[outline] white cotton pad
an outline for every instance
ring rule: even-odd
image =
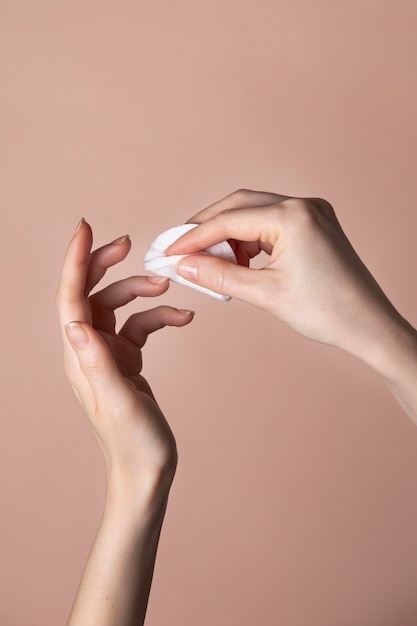
[[[221,300],[227,301],[231,298],[195,284],[183,278],[176,273],[176,266],[179,261],[187,255],[178,255],[166,256],[164,252],[168,246],[172,244],[182,235],[197,226],[197,224],[185,224],[170,229],[159,235],[153,242],[146,253],[144,259],[144,267],[146,271],[162,276],[166,277],[175,282],[192,288]],[[206,254],[218,257],[233,263],[237,263],[235,255],[230,245],[227,241],[223,241],[208,248],[196,254]]]

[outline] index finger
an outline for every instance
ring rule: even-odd
[[[70,242],[65,255],[62,273],[56,296],[56,303],[60,321],[63,327],[66,323],[73,321],[82,321],[91,323],[91,317],[88,304],[84,294],[88,265],[93,238],[91,228],[87,222],[81,221],[74,234]]]
[[[246,209],[227,210],[220,213],[200,224],[180,237],[164,251],[166,255],[187,255],[201,251],[217,243],[231,239],[247,242],[257,241],[274,245],[279,237],[279,223],[277,219],[280,213],[279,203],[272,206],[244,208]]]

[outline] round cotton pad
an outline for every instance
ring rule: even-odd
[[[185,224],[170,229],[159,235],[153,242],[146,253],[144,259],[144,267],[146,271],[166,277],[175,282],[192,288],[221,300],[228,301],[230,297],[220,294],[201,286],[195,284],[183,278],[176,273],[176,266],[179,260],[190,255],[178,255],[166,256],[164,252],[166,248],[179,238],[182,235],[197,226],[197,224]],[[227,241],[223,241],[208,248],[197,254],[206,254],[218,257],[233,263],[237,262],[235,255],[230,245]]]

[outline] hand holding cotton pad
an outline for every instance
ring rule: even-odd
[[[227,301],[231,298],[215,292],[211,290],[193,283],[176,274],[176,266],[179,261],[187,255],[178,255],[166,256],[164,251],[182,235],[197,226],[199,224],[185,224],[170,229],[159,235],[153,242],[147,251],[144,258],[144,267],[146,271],[162,276],[166,277],[175,282],[192,288],[218,299]],[[229,243],[225,241],[214,245],[197,254],[206,254],[218,257],[233,263],[237,263],[235,255]]]

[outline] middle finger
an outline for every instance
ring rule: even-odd
[[[168,289],[169,285],[168,279],[161,283],[150,282],[147,277],[141,276],[132,276],[114,283],[95,293],[89,298],[92,314],[93,324],[95,328],[111,334],[115,332],[115,323],[114,310],[126,304],[139,296],[155,297],[160,295]]]
[[[272,204],[285,200],[288,196],[267,192],[262,192],[244,189],[240,189],[228,195],[197,213],[186,222],[189,223],[202,223],[222,212],[226,210],[234,209],[266,206]]]

